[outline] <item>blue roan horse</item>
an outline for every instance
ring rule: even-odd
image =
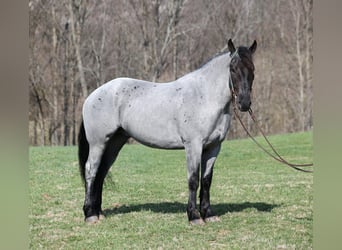
[[[101,208],[103,183],[108,170],[114,162],[120,150],[130,137],[147,146],[164,149],[185,149],[186,155],[189,193],[187,212],[188,218],[191,224],[201,224],[205,222],[218,220],[210,206],[210,197],[209,193],[212,179],[214,163],[220,151],[221,143],[225,138],[230,125],[231,116],[230,105],[233,99],[231,85],[236,95],[236,102],[240,111],[246,111],[250,109],[252,84],[254,77],[254,67],[252,56],[257,46],[256,41],[249,47],[235,47],[230,38],[228,44],[229,52],[216,56],[200,68],[172,82],[158,84],[150,82],[128,78],[118,78],[108,82],[91,93],[84,103],[83,108],[83,121],[81,125],[79,136],[79,153],[80,172],[85,184],[85,199],[83,208],[86,222],[94,223],[103,217]],[[196,194],[200,182],[200,204],[198,211],[196,207]]]

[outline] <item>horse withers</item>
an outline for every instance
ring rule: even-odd
[[[83,209],[86,222],[94,223],[103,217],[101,208],[103,181],[109,169],[117,157],[121,149],[130,137],[147,146],[163,149],[185,149],[186,155],[189,196],[187,208],[188,219],[191,224],[202,224],[208,221],[217,221],[218,217],[214,213],[210,205],[210,188],[212,180],[214,163],[220,151],[222,142],[225,138],[230,125],[231,116],[230,105],[234,99],[240,111],[248,111],[251,105],[251,92],[254,75],[254,66],[252,58],[257,46],[256,40],[249,48],[241,46],[236,49],[230,38],[228,44],[228,52],[217,55],[198,69],[172,82],[158,84],[151,82],[128,78],[118,78],[108,82],[98,88],[89,95],[84,103],[82,112],[83,118],[79,134],[79,159],[81,176],[84,181],[85,189],[85,199]],[[200,183],[200,202],[198,211],[196,204],[196,194]]]

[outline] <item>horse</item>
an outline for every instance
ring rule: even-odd
[[[129,78],[117,78],[106,83],[97,88],[85,99],[82,110],[82,119],[78,139],[78,152],[80,172],[85,188],[85,196],[83,208],[85,222],[93,224],[104,218],[101,207],[102,199],[102,190],[105,177],[120,151],[129,138],[133,138],[142,144],[150,147],[162,149],[185,149],[186,156],[188,188],[189,195],[186,209],[189,223],[194,225],[212,221],[219,221],[210,204],[210,191],[215,161],[220,151],[222,142],[226,137],[232,116],[230,106],[234,100],[240,111],[244,112],[250,110],[252,85],[254,78],[254,70],[253,57],[257,44],[255,40],[250,47],[240,46],[236,49],[231,39],[228,39],[228,51],[215,56],[198,69],[171,82],[157,84],[152,82]],[[199,211],[196,206],[196,195],[200,183]]]

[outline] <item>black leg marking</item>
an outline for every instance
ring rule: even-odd
[[[193,174],[190,178],[188,182],[189,188],[189,199],[187,208],[187,212],[189,221],[192,221],[201,220],[201,218],[200,214],[196,208],[196,195],[199,183],[199,178],[198,174]]]
[[[95,222],[102,218],[103,218],[101,204],[102,206],[102,195],[104,179],[108,172],[111,166],[114,162],[118,155],[120,150],[129,138],[122,130],[118,130],[109,140],[106,144],[105,149],[101,157],[101,160],[98,169],[92,174],[96,177],[86,179],[86,193],[85,202],[83,208],[86,222]]]
[[[199,169],[201,161],[202,144],[198,142],[191,142],[193,143],[186,144],[185,147],[187,160],[188,180],[189,196],[187,209],[187,213],[190,224],[202,224],[204,223],[201,217],[199,212],[196,207],[196,201],[197,191],[199,184]]]

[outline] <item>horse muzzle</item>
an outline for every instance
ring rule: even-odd
[[[250,98],[239,98],[238,101],[238,108],[241,112],[245,112],[249,110],[251,106],[251,102]]]

